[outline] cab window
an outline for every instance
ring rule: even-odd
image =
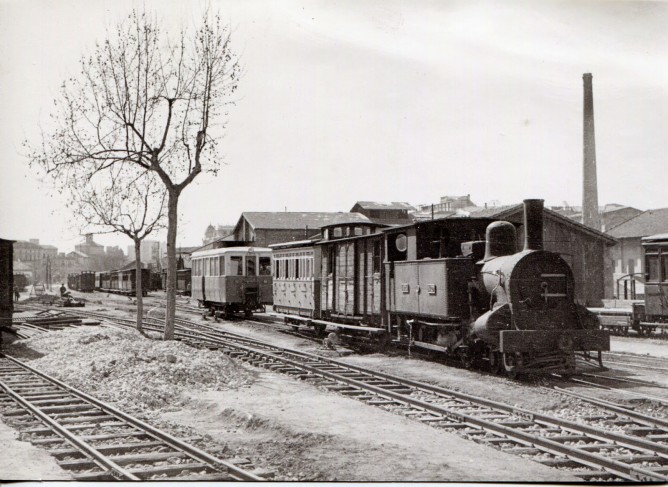
[[[229,259],[229,271],[226,275],[234,276],[238,276],[243,275],[242,260],[242,256],[231,256]]]
[[[255,276],[256,274],[256,260],[255,256],[251,256],[253,257],[246,257],[246,275],[249,276]]]

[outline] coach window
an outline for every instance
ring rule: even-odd
[[[335,227],[333,230],[333,236],[334,238],[338,238],[342,237],[343,232],[341,227]]]
[[[219,259],[219,274],[220,276],[224,276],[225,274],[225,258],[224,256],[220,256]]]
[[[295,259],[295,277],[296,279],[300,279],[302,277],[300,274],[300,258],[296,258],[298,259]]]
[[[664,282],[668,281],[668,254],[663,254],[662,252],[661,259],[661,280]]]
[[[254,256],[250,256],[246,257],[246,275],[249,276],[255,276],[256,274],[256,257]]]
[[[260,257],[259,260],[259,275],[271,275],[271,257]]]
[[[231,256],[229,259],[229,271],[226,275],[233,276],[239,276],[243,274],[242,261],[242,256]]]
[[[373,273],[379,273],[381,269],[381,241],[377,240],[373,244]]]
[[[362,227],[354,227],[354,234],[355,236],[359,236],[363,235],[363,231]]]
[[[646,280],[649,282],[659,282],[659,258],[658,254],[646,254]],[[664,268],[664,277],[665,275],[665,266]]]

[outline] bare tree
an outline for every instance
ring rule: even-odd
[[[149,283],[142,283],[141,243],[150,234],[165,227],[164,223],[166,194],[164,186],[155,173],[135,165],[125,166],[121,164],[113,165],[101,171],[93,165],[82,164],[76,166],[62,166],[51,173],[60,191],[68,196],[68,206],[79,225],[82,233],[121,233],[133,240],[135,252],[137,318],[136,325],[138,331],[143,332],[143,290]],[[66,167],[67,171],[59,172]]]
[[[232,96],[236,91],[240,68],[237,58],[231,49],[229,28],[222,24],[219,17],[204,14],[200,26],[193,33],[183,28],[177,36],[171,36],[159,28],[157,21],[145,13],[133,12],[98,44],[90,55],[81,59],[80,72],[63,83],[61,96],[55,101],[56,109],[52,118],[53,131],[43,137],[41,146],[32,148],[30,159],[50,171],[63,167],[91,164],[101,171],[118,164],[130,163],[157,174],[167,191],[168,206],[167,259],[167,303],[165,339],[173,339],[174,328],[176,273],[176,245],[179,198],[185,188],[203,171],[216,172],[219,166],[218,143],[222,137],[229,105],[233,103]]]

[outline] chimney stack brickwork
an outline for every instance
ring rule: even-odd
[[[584,92],[583,120],[583,223],[588,226],[600,230],[601,224],[598,205],[596,157],[593,102],[592,77],[590,73],[583,74]]]

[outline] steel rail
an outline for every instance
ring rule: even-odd
[[[132,480],[136,481],[141,479],[108,458],[93,447],[70,432],[39,409],[25,400],[21,395],[16,392],[3,381],[0,379],[0,386],[4,389],[5,393],[22,406],[31,414],[47,425],[55,432],[90,458],[103,470],[107,471],[115,478],[119,480]],[[0,354],[0,357],[7,358],[5,354]]]
[[[188,444],[165,432],[159,430],[150,425],[119,410],[85,393],[70,386],[55,378],[51,377],[44,373],[10,356],[0,353],[0,357],[4,357],[22,367],[50,382],[62,388],[97,407],[112,416],[114,416],[144,431],[168,444],[217,469],[224,468],[239,480],[250,481],[262,481],[265,479],[244,470],[231,463],[218,459],[203,451],[193,446]],[[139,480],[137,477],[130,480]]]
[[[192,327],[198,328],[197,332],[177,334],[217,345],[227,346],[251,355],[259,355],[267,359],[277,361],[318,376],[349,385],[415,408],[464,423],[474,425],[497,434],[526,444],[537,445],[542,450],[551,454],[564,455],[583,465],[603,469],[617,476],[629,480],[646,480],[665,481],[668,477],[656,472],[631,465],[564,444],[474,416],[449,409],[410,397],[405,394],[393,391],[311,366],[284,356],[287,354],[343,368],[355,372],[386,379],[399,384],[434,393],[445,398],[455,398],[498,410],[548,426],[556,426],[567,431],[587,434],[594,440],[612,441],[618,446],[640,449],[665,458],[668,453],[668,446],[602,430],[518,408],[509,406],[493,401],[390,375],[373,371],[316,355],[275,346],[261,341],[218,330],[208,326],[190,322]],[[240,341],[275,350],[278,354],[236,343]],[[202,328],[209,328],[211,333],[202,332]]]

